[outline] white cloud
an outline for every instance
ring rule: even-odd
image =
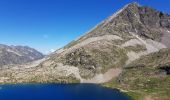
[[[55,52],[55,49],[51,49],[47,51],[46,50],[45,54],[49,54]]]

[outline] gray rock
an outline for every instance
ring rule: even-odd
[[[21,64],[29,62],[40,59],[41,59],[45,56],[43,54],[32,48],[25,46],[9,46],[1,44],[0,45],[0,67],[2,67],[4,65],[17,64]]]

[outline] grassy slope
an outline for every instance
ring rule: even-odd
[[[166,49],[165,49],[155,53],[151,54],[143,57],[140,59],[133,62],[123,70],[125,71],[116,79],[112,80],[112,81],[105,84],[103,85],[105,86],[114,88],[118,88],[121,90],[123,90],[134,99],[137,100],[145,100],[147,97],[156,100],[169,100],[170,96],[170,75],[167,75],[165,70],[160,70],[160,68],[165,66],[168,67],[169,67],[170,61],[170,50]]]

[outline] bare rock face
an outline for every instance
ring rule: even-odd
[[[0,67],[2,67],[4,65],[19,64],[27,63],[35,60],[41,59],[45,56],[43,54],[37,51],[36,50],[26,46],[12,46],[2,45],[1,43],[0,48]]]

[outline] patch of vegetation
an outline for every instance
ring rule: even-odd
[[[170,57],[170,49],[161,49],[159,52],[153,53],[150,54],[142,57],[141,58],[134,61],[126,67],[139,67],[139,66],[141,67],[144,66],[142,67],[146,66],[150,66],[159,68],[165,66],[170,65],[170,59],[169,61]]]
[[[132,100],[142,100],[142,97],[144,97],[144,94],[136,92],[137,91],[127,91],[129,92],[124,92],[129,96],[130,96]]]
[[[147,50],[145,46],[139,45],[135,45],[137,46],[129,46],[124,48],[128,51],[132,51],[137,52],[146,51]]]
[[[92,55],[83,48],[78,48],[80,49],[77,49],[72,52],[67,54],[63,57],[61,58],[61,62],[65,65],[69,65],[79,67],[80,71],[80,75],[83,77],[88,77],[86,76],[90,77],[93,77],[96,72],[95,68],[96,69],[98,67],[99,67],[97,63],[96,61],[95,63],[95,59],[93,59]],[[84,73],[85,72],[87,73]]]
[[[76,79],[74,75],[64,76],[55,76],[51,74],[49,74],[45,76],[40,75],[32,76],[28,79],[27,78],[26,83],[78,83],[81,81],[77,79]]]
[[[64,49],[69,48],[77,44],[78,43],[74,40],[72,41],[68,44],[65,46],[64,45]]]
[[[120,89],[121,90],[127,94],[133,98],[131,99],[138,100],[143,100],[146,95],[150,95],[162,100],[168,100],[169,96],[170,97],[169,93],[170,89],[170,83],[169,85],[170,80],[170,76],[165,75],[161,75],[161,73],[157,74],[154,73],[158,71],[157,70],[148,68],[143,68],[139,69],[137,68],[133,68],[131,69],[126,69],[123,74],[116,79],[117,80],[112,80],[112,81],[105,84],[104,85],[109,87],[116,88]],[[166,99],[162,99],[163,96]]]
[[[104,49],[106,45],[103,48],[102,45],[99,47],[93,47],[89,49],[87,48],[89,47],[84,47],[74,50],[74,51],[67,54],[63,57],[61,58],[61,62],[66,65],[69,65],[79,67],[80,71],[80,75],[84,78],[93,77],[95,74],[96,73],[106,72],[108,69],[116,67],[123,67],[123,66],[128,58],[125,50],[116,46],[112,45],[109,44],[106,49]]]
[[[118,67],[122,67],[125,63],[127,59],[127,56],[125,51],[123,51],[125,50],[115,46],[113,46],[111,47],[110,47],[108,51],[98,50],[100,49],[94,49],[92,52],[93,56],[95,59],[95,60],[98,64],[99,65],[102,67],[103,71],[104,72],[111,68]]]
[[[154,100],[169,100],[170,96],[170,75],[165,73],[167,72],[163,70],[158,69],[165,64],[166,66],[169,61],[169,53],[170,55],[169,49],[164,49],[160,51],[159,52],[150,54],[146,56],[143,56],[141,59],[137,60],[130,65],[130,67],[126,67],[123,72],[118,78],[111,81],[103,85],[106,86],[114,88],[117,88],[121,90],[130,96],[135,100],[145,100],[145,97],[149,96]]]
[[[157,72],[160,72],[155,69],[143,68],[141,69],[130,69],[126,70],[126,71],[122,77],[123,79],[122,78],[122,83],[120,84],[128,84],[128,86],[130,89],[131,90],[139,91],[143,94],[147,95],[148,94],[159,94],[161,96],[166,95],[170,89],[170,85],[168,84],[170,81],[170,76],[164,75],[166,74],[159,73]],[[162,93],[163,92],[165,93]]]

